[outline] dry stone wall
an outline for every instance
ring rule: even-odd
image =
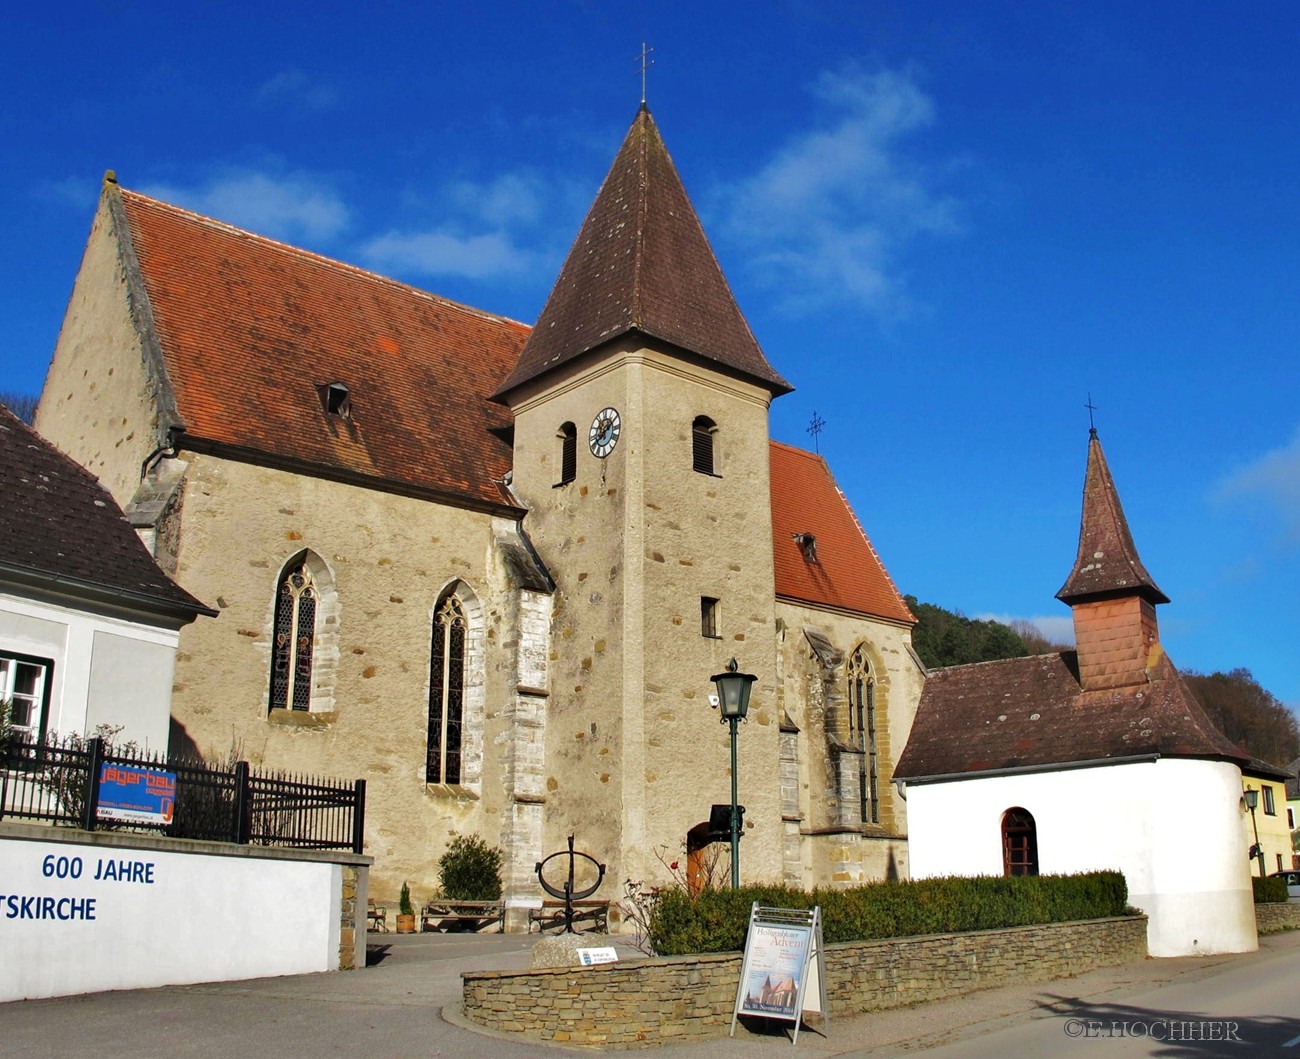
[[[472,972],[464,974],[464,1014],[484,1027],[546,1041],[626,1047],[646,1046],[725,1035],[730,1024],[741,964],[739,953],[638,960],[581,969],[543,969],[524,972]],[[1139,916],[998,930],[828,945],[826,956],[827,994],[832,1016],[882,1010],[1018,982],[1066,977],[1146,957],[1146,918]]]

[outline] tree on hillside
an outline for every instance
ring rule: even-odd
[[[35,414],[39,400],[38,396],[29,395],[10,392],[0,392],[0,404],[4,405],[18,418],[29,425],[33,423]]]
[[[1210,718],[1228,738],[1252,756],[1278,766],[1286,766],[1300,755],[1300,727],[1294,714],[1271,693],[1262,687],[1247,668],[1237,668],[1227,673],[1216,672],[1207,676],[1193,672],[1184,672],[1184,679]]]
[[[1055,653],[1074,649],[1074,645],[1070,643],[1055,642],[1047,637],[1031,622],[1025,619],[1014,619],[1008,623],[1008,627],[1020,637],[1026,648],[1028,653],[1032,655]]]
[[[932,668],[1024,656],[1030,653],[1022,639],[1008,626],[992,620],[975,620],[932,604],[918,602],[914,596],[906,596],[907,604],[918,620],[912,635],[913,646],[926,668]]]

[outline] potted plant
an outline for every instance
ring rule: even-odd
[[[414,908],[411,902],[409,884],[404,882],[400,892],[399,903],[399,911],[395,921],[398,934],[414,933],[416,929]]]

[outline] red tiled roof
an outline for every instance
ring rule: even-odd
[[[511,467],[511,445],[492,430],[509,431],[511,416],[486,398],[513,367],[528,334],[528,327],[110,185],[104,193],[120,196],[188,447],[206,441],[351,476],[373,477],[393,487],[443,494],[473,505],[507,506],[497,483]],[[342,382],[350,393],[351,419],[325,414],[317,387]]]
[[[1163,651],[1151,667],[1149,683],[1087,693],[1080,688],[1074,651],[937,669],[928,676],[907,744],[893,775],[910,780],[992,771],[1112,760],[1142,756],[1221,758],[1244,763],[1248,756],[1230,743],[1212,724]]]
[[[1067,603],[1076,603],[1093,597],[1119,594],[1138,595],[1155,604],[1170,602],[1146,570],[1139,557],[1095,429],[1091,431],[1085,479],[1078,552],[1073,570],[1055,598]]]
[[[162,614],[184,623],[213,612],[163,574],[111,496],[93,475],[62,453],[0,405],[0,492],[5,498],[0,524],[0,578],[35,589]]]
[[[739,309],[649,111],[642,106],[590,210],[516,367],[498,390],[498,397],[628,332],[638,331],[763,385],[778,395],[792,388],[769,364]]]
[[[917,621],[907,607],[822,457],[778,442],[770,443],[773,530],[776,591],[778,597],[909,623]],[[804,550],[793,536],[811,533],[815,540],[815,561],[805,557]]]

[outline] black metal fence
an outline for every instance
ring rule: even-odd
[[[229,767],[214,767],[204,762],[115,753],[106,740],[73,738],[32,743],[15,740],[0,744],[0,819],[33,820],[86,829],[143,829],[171,837],[321,850],[344,849],[359,854],[363,852],[365,781],[346,782],[257,770],[242,760]],[[100,782],[105,764],[174,774],[175,786],[171,820],[162,824],[100,820]]]

